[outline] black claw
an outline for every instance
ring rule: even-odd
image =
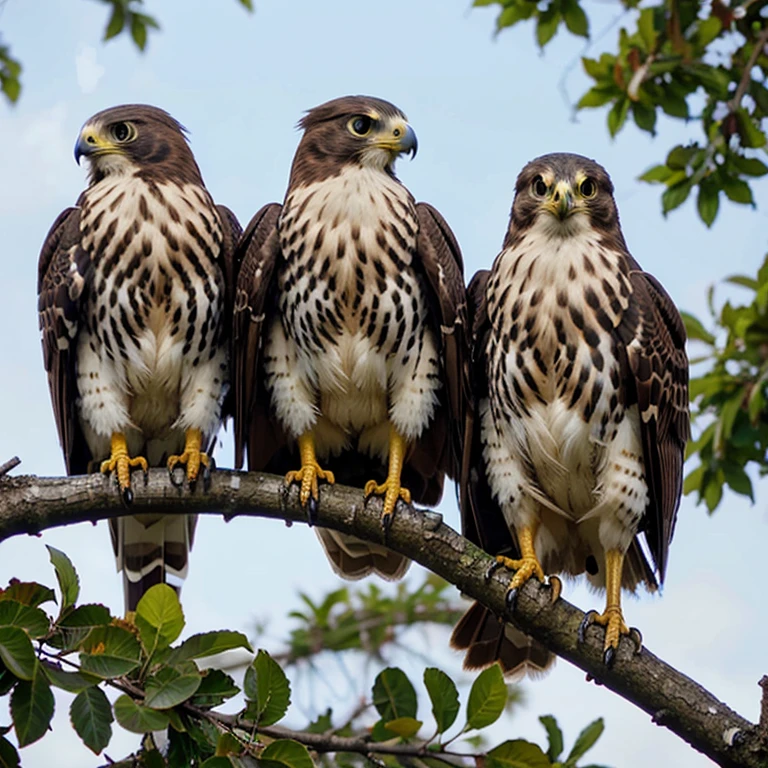
[[[488,583],[491,579],[494,573],[502,567],[502,564],[495,560],[487,569],[485,575],[485,582]]]
[[[169,473],[170,479],[171,484],[178,488],[182,488],[184,483],[184,474],[182,473],[179,475],[180,479],[177,479],[177,475],[174,469],[169,469]]]
[[[642,650],[642,634],[637,628],[631,627],[629,636],[635,646],[635,655],[639,655]]]
[[[126,506],[132,506],[134,499],[134,494],[131,488],[127,487],[122,490],[122,497],[123,501]]]
[[[616,656],[616,649],[612,647],[608,647],[604,652],[603,659],[604,663],[607,668],[612,668],[615,662]]]
[[[311,527],[315,525],[317,521],[318,517],[318,500],[311,494],[307,504],[306,510],[307,512],[307,521],[309,526]]]
[[[594,619],[594,611],[590,611],[586,613],[578,628],[577,638],[579,643],[584,643],[587,629],[593,623]]]
[[[210,490],[212,477],[211,467],[204,465],[202,474],[203,484],[203,488],[206,493]]]
[[[516,606],[517,600],[519,593],[519,588],[513,588],[508,590],[505,597],[505,601],[507,608],[510,612],[514,613]]]
[[[393,513],[386,513],[381,516],[381,524],[385,538],[389,531],[392,523],[393,517]]]

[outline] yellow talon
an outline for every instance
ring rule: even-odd
[[[191,428],[186,431],[184,452],[180,455],[172,455],[168,458],[167,465],[169,471],[172,475],[174,469],[178,464],[182,464],[186,465],[187,472],[186,472],[188,483],[194,483],[197,479],[201,465],[207,468],[210,468],[211,461],[208,455],[200,450],[202,445],[202,435],[201,430],[195,428]]]
[[[317,502],[319,496],[318,479],[323,480],[332,485],[336,482],[333,472],[322,469],[316,459],[313,436],[311,432],[306,432],[298,439],[301,462],[301,469],[294,471],[289,471],[285,476],[285,484],[301,483],[300,500],[302,507],[306,508],[311,499]]]
[[[133,499],[131,488],[130,474],[131,468],[140,467],[146,474],[148,470],[148,463],[144,457],[138,456],[133,458],[129,456],[125,435],[116,431],[111,438],[111,449],[110,458],[102,462],[100,466],[101,473],[105,474],[116,473],[118,484],[126,503],[131,503]]]
[[[381,516],[382,525],[386,531],[391,524],[397,502],[401,499],[408,505],[412,500],[411,492],[400,484],[403,463],[407,446],[405,440],[392,425],[390,431],[389,456],[389,466],[387,479],[384,483],[380,484],[373,480],[367,482],[364,489],[364,495],[366,500],[372,495],[384,495],[384,501]]]

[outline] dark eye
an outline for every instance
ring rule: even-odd
[[[131,135],[131,131],[128,125],[122,121],[113,125],[111,129],[111,132],[114,138],[119,142],[125,142]]]
[[[544,197],[548,190],[547,186],[543,179],[541,175],[537,175],[534,179],[532,183],[532,190],[535,195],[539,197]]]
[[[349,124],[350,129],[352,133],[358,136],[365,136],[370,131],[372,124],[372,118],[365,116],[359,116],[352,119]]]
[[[597,191],[596,183],[590,178],[585,178],[581,183],[579,188],[581,193],[583,197],[588,198],[594,197]]]

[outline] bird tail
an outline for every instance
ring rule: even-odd
[[[475,601],[461,618],[454,629],[450,642],[452,648],[466,651],[463,667],[468,670],[481,669],[489,666],[498,661],[505,676],[510,677],[539,676],[547,673],[557,658],[540,643],[508,623],[501,622],[486,608]]]
[[[152,586],[159,583],[167,583],[175,589],[178,594],[188,569],[188,557],[192,544],[197,515],[163,515],[143,514],[110,520],[110,530],[116,555],[118,572],[122,569],[126,612],[134,611],[143,594]]]
[[[359,580],[373,573],[387,580],[398,580],[404,576],[411,563],[409,559],[382,546],[367,542],[355,537],[326,528],[316,528],[316,533],[334,571],[340,576],[348,580]]]

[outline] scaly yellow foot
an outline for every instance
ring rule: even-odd
[[[515,572],[509,584],[506,599],[509,609],[513,611],[519,591],[534,575],[543,585],[547,581],[542,567],[535,552],[534,543],[536,528],[531,526],[524,526],[517,532],[518,544],[522,555],[520,559],[513,559],[499,555],[487,574],[488,579],[494,571],[501,567]],[[552,603],[556,601],[560,595],[562,586],[559,577],[553,576],[549,578],[549,584],[552,589]]]
[[[196,482],[199,474],[201,465],[206,468],[206,470],[210,469],[211,460],[207,454],[201,451],[202,441],[202,435],[201,430],[195,428],[191,428],[186,431],[185,440],[185,447],[182,455],[172,455],[168,458],[167,465],[173,483],[173,472],[176,466],[180,464],[186,465],[186,474],[188,482],[192,485]]]
[[[620,595],[624,554],[618,550],[607,550],[606,555],[606,607],[603,613],[599,614],[595,611],[588,611],[581,623],[578,633],[579,642],[584,642],[586,630],[590,625],[595,624],[605,627],[605,635],[603,660],[606,666],[611,667],[614,663],[621,636],[630,636],[636,647],[636,652],[640,652],[642,645],[642,636],[638,630],[627,626],[624,620],[620,602]]]
[[[146,475],[148,471],[148,464],[145,458],[140,456],[131,458],[128,453],[125,435],[119,432],[114,432],[111,438],[111,451],[110,458],[102,462],[100,466],[100,472],[106,474],[115,473],[121,493],[126,504],[131,504],[133,500],[133,493],[131,489],[130,474],[131,468],[140,467]]]
[[[390,527],[398,500],[402,499],[406,504],[410,504],[412,499],[410,491],[400,485],[403,462],[407,446],[406,441],[392,425],[390,431],[388,476],[385,482],[379,485],[375,480],[367,481],[364,490],[365,501],[372,495],[384,495],[384,502],[381,517],[381,523],[385,533]]]
[[[336,482],[333,472],[321,468],[316,459],[313,434],[309,431],[303,434],[298,441],[302,467],[298,470],[288,472],[285,476],[285,484],[301,483],[300,496],[300,504],[307,510],[310,525],[316,521],[317,515],[317,504],[319,496],[318,479],[323,480],[332,485]]]

